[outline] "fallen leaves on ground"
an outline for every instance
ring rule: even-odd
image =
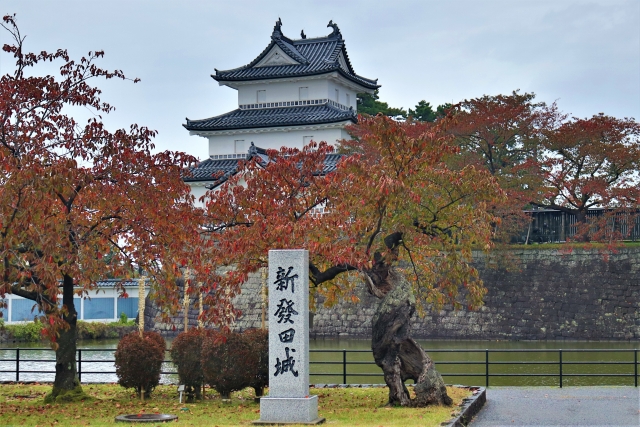
[[[50,391],[51,385],[4,384],[0,389],[0,418],[3,424],[46,427],[65,426],[112,426],[116,415],[150,413],[166,413],[178,415],[179,420],[171,425],[198,426],[213,426],[248,425],[259,418],[259,404],[254,402],[254,394],[251,388],[233,394],[231,403],[222,402],[218,394],[211,390],[207,390],[204,401],[193,404],[179,403],[175,386],[159,386],[153,393],[151,398],[141,402],[134,392],[126,390],[115,384],[85,385],[84,390],[96,400],[66,404],[43,404],[44,396]],[[352,388],[312,389],[310,394],[319,396],[319,414],[335,425],[386,426],[384,427],[400,426],[404,427],[437,425],[449,419],[453,407],[407,408],[395,408],[385,407],[388,395],[387,388]],[[451,389],[447,392],[457,403],[471,394],[468,390]],[[19,398],[14,396],[34,396],[27,398]]]

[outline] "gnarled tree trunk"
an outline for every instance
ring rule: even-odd
[[[433,404],[451,405],[452,400],[447,394],[444,382],[440,374],[436,371],[434,363],[417,342],[409,337],[410,329],[410,320],[415,310],[415,298],[410,284],[402,274],[392,267],[388,267],[384,280],[386,292],[381,301],[372,320],[372,347],[375,363],[383,369],[385,381],[389,388],[389,404],[394,405],[422,407]],[[413,379],[416,383],[414,389],[416,395],[415,399],[411,399],[409,392],[404,383],[409,379]],[[379,292],[375,292],[378,296],[382,296]],[[370,282],[370,288],[375,285]]]

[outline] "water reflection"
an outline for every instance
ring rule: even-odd
[[[545,341],[540,342],[423,340],[419,341],[434,360],[447,383],[474,385],[486,385],[486,349],[491,350],[489,371],[491,375],[504,374],[490,379],[490,386],[558,386],[560,348],[562,352],[564,386],[591,385],[634,385],[634,354],[633,350],[637,344],[633,342],[601,342]],[[369,340],[339,339],[310,339],[310,349],[324,351],[311,353],[311,383],[344,383],[343,359],[345,355],[342,350],[347,350],[347,383],[371,384],[383,383],[381,371],[373,362]],[[16,348],[20,347],[20,381],[31,381],[46,382],[53,381],[55,353],[41,344],[20,343],[16,344],[5,344],[0,350],[0,381],[16,381]],[[113,361],[117,340],[79,341],[78,348],[82,349],[80,369],[82,382],[117,382]],[[178,377],[174,374],[162,374],[161,383],[176,383]],[[590,352],[572,351],[586,349],[619,350],[612,352]],[[570,375],[585,374],[606,374],[611,376],[574,377]],[[164,363],[163,372],[173,372],[174,368],[171,363]],[[595,362],[600,364],[584,365],[583,362]],[[514,373],[529,376],[513,377]],[[627,378],[615,375],[632,375]],[[606,366],[603,362],[616,364]],[[527,350],[517,353],[513,350]],[[545,353],[539,350],[553,350]],[[48,371],[43,373],[27,371]]]
[[[55,376],[55,354],[49,347],[43,347],[43,343],[16,343],[14,344],[4,344],[0,350],[0,381],[16,381],[16,377],[21,381],[52,382]],[[114,383],[118,381],[115,371],[114,360],[116,347],[119,340],[90,341],[78,341],[78,347],[80,351],[78,369],[82,383],[98,382],[103,383]],[[171,384],[177,382],[177,374],[161,374],[161,384]],[[172,363],[163,363],[162,372],[174,372],[175,370]],[[16,348],[20,348],[19,357],[19,366],[20,370],[19,377],[16,376]],[[167,353],[164,360],[170,360],[169,354]]]

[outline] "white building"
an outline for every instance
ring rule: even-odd
[[[130,319],[134,319],[138,312],[138,280],[131,280],[106,279],[97,282],[95,290],[89,292],[89,297],[82,297],[74,296],[74,305],[78,315],[78,320],[109,322],[118,321],[122,312]],[[11,294],[7,294],[4,301],[8,304],[6,308],[0,308],[3,321],[10,323],[33,321],[34,317],[42,315],[34,301]],[[128,298],[121,298],[121,292],[116,287],[116,282],[120,283],[128,294]],[[149,290],[148,285],[145,290],[145,296],[148,295]]]
[[[184,126],[190,133],[208,139],[210,157],[191,171],[192,175],[184,179],[192,186],[192,193],[198,198],[210,188],[220,184],[225,178],[234,173],[237,167],[237,159],[244,159],[256,154],[264,153],[262,149],[278,149],[282,147],[301,148],[311,141],[332,143],[349,137],[344,128],[349,124],[357,122],[357,93],[372,93],[379,87],[376,80],[367,79],[356,74],[350,62],[344,41],[337,25],[330,21],[329,25],[333,30],[328,36],[316,38],[307,38],[302,31],[300,39],[290,39],[282,34],[282,22],[278,20],[274,28],[269,45],[249,64],[230,70],[216,70],[212,77],[222,86],[227,86],[238,91],[238,109],[221,115],[199,120],[188,120]],[[221,171],[224,179],[217,178]]]

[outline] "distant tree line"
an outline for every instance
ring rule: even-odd
[[[374,94],[361,93],[357,95],[358,99],[358,112],[362,114],[366,114],[374,116],[380,113],[389,117],[406,119],[410,117],[417,121],[428,122],[434,122],[437,118],[445,116],[448,110],[450,110],[454,105],[447,103],[440,105],[435,108],[428,102],[422,100],[415,106],[415,110],[410,108],[408,111],[403,108],[390,107],[387,103],[379,100],[379,91],[377,88]]]
[[[502,220],[495,228],[496,240],[507,240],[529,225],[530,217],[522,211],[528,208],[549,208],[575,216],[578,230],[573,237],[582,242],[593,240],[608,241],[625,239],[620,229],[631,230],[631,228],[614,226],[623,211],[630,222],[637,213],[640,196],[640,182],[637,171],[640,167],[640,124],[632,118],[617,118],[600,113],[590,118],[575,118],[559,111],[555,103],[550,105],[535,100],[535,94],[516,91],[509,95],[483,96],[453,105],[446,103],[435,108],[423,99],[412,109],[395,108],[380,100],[378,90],[372,95],[358,94],[359,113],[371,115],[380,114],[398,119],[416,122],[434,122],[444,120],[441,124],[454,139],[460,154],[452,160],[459,167],[473,164],[490,172],[507,196],[505,203],[494,206],[494,211]],[[589,210],[603,208],[606,215],[588,215]]]

